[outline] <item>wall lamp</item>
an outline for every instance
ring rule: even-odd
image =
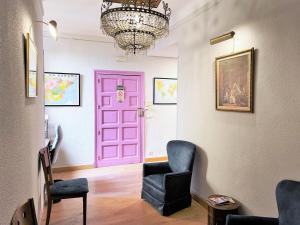
[[[48,22],[40,21],[34,21],[37,23],[41,23],[47,25],[50,33],[54,40],[57,41],[58,37],[57,22],[54,20],[52,20]],[[30,34],[32,29],[32,24],[30,27]]]
[[[217,37],[211,39],[210,42],[211,45],[215,45],[216,44],[230,39],[234,37],[235,36],[235,32],[233,31],[230,32]]]
[[[48,26],[49,31],[51,35],[54,39],[56,42],[58,38],[57,22],[54,20],[52,20],[48,22],[41,21],[37,21],[40,22]]]

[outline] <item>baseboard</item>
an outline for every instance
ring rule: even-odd
[[[145,158],[145,160],[144,161],[148,163],[151,162],[155,162],[168,161],[168,157],[166,156],[162,157],[158,157],[150,158]]]
[[[203,207],[206,209],[208,209],[208,206],[206,201],[202,198],[196,194],[195,193],[191,193],[193,200],[194,200],[198,203]]]
[[[52,168],[52,170],[54,173],[63,172],[73,171],[82,170],[92,169],[95,168],[94,165],[81,165],[77,166],[73,166],[65,167]]]

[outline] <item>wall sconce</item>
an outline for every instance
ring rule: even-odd
[[[57,23],[56,21],[52,20],[48,22],[48,28],[52,37],[56,40],[57,40],[58,36]]]
[[[50,33],[54,40],[57,41],[58,37],[57,22],[53,20],[52,20],[48,22],[40,21],[34,21],[37,23],[41,23],[47,25]],[[31,33],[32,28],[32,24],[30,27],[30,32],[28,33]]]
[[[210,40],[210,44],[213,45],[214,45],[221,42],[228,40],[234,37],[235,36],[235,32],[233,31],[230,32],[225,34],[224,34],[220,36],[214,38]]]

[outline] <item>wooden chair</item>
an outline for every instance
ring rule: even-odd
[[[50,217],[53,201],[56,201],[62,199],[78,198],[81,197],[83,198],[83,224],[86,225],[87,198],[87,194],[89,190],[88,187],[88,182],[86,178],[82,178],[76,179],[66,180],[55,182],[53,182],[52,173],[51,163],[50,159],[49,148],[45,147],[39,151],[39,155],[41,160],[44,172],[46,189],[47,195],[47,210],[46,225],[49,225]]]
[[[38,224],[35,211],[34,202],[32,198],[26,202],[26,203],[21,206],[17,208],[11,220],[10,225],[38,225]]]

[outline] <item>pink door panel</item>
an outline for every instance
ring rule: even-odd
[[[138,109],[144,107],[144,96],[143,73],[132,72],[99,71],[95,71],[96,111],[96,163],[97,167],[135,163],[139,163],[143,161],[144,131],[144,118],[139,116]],[[123,102],[117,102],[117,86],[121,86],[120,85],[124,87],[125,96]]]

